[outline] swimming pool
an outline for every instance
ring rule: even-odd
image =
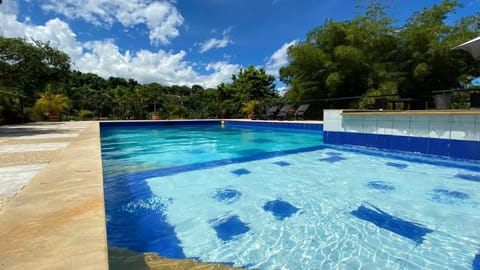
[[[128,127],[102,128],[102,153],[104,168],[108,242],[110,246],[124,247],[139,252],[157,252],[163,256],[173,258],[195,258],[205,262],[221,262],[256,269],[476,269],[479,263],[480,243],[480,196],[477,191],[480,185],[480,166],[476,163],[463,162],[355,148],[322,145],[321,132],[312,130],[240,127],[227,125],[222,126],[218,124],[148,127]]]

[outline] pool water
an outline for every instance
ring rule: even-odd
[[[321,132],[289,132],[279,129],[252,129],[235,127],[203,126],[145,128],[137,130],[116,128],[102,129],[102,151],[104,166],[108,243],[112,246],[122,247],[141,252],[156,252],[169,258],[195,258],[204,262],[221,262],[254,269],[480,269],[480,196],[477,191],[480,185],[480,164],[374,151],[365,149],[327,146],[322,144]]]

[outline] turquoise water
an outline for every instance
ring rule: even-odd
[[[124,172],[128,172],[155,168],[164,168],[174,166],[199,163],[216,160],[222,160],[255,155],[260,155],[267,152],[280,151],[321,145],[323,139],[320,132],[308,131],[291,133],[286,129],[264,129],[260,132],[254,129],[231,127],[223,127],[219,125],[201,125],[199,126],[179,126],[171,127],[165,126],[157,128],[147,127],[123,128],[103,128],[102,133],[102,153],[104,161],[104,171],[109,175]]]
[[[274,129],[253,129],[213,126],[188,126],[166,128],[102,129],[102,150],[104,166],[108,240],[110,245],[124,247],[141,252],[152,251],[171,258],[196,258],[205,262],[222,262],[254,269],[478,269],[480,248],[480,196],[477,191],[480,185],[479,164],[386,153],[355,148],[324,146],[319,132],[290,132]]]

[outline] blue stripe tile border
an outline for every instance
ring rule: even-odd
[[[177,174],[192,171],[207,169],[229,165],[239,163],[261,160],[293,154],[299,153],[310,152],[320,150],[326,148],[322,145],[318,145],[320,146],[316,146],[280,151],[268,152],[256,155],[214,161],[192,164],[171,167],[158,169],[149,170],[140,172],[135,172],[117,175],[105,178],[105,179],[109,179],[121,177],[127,177],[131,179],[144,179],[156,177],[163,177]]]
[[[331,149],[354,153],[362,154],[376,157],[380,157],[417,163],[427,164],[445,167],[457,168],[476,172],[480,171],[480,162],[471,160],[456,160],[445,157],[435,156],[426,155],[417,153],[401,152],[398,151],[373,148],[369,148],[362,146],[338,145],[328,144],[324,145],[325,149]]]
[[[100,128],[123,127],[153,127],[168,126],[191,125],[221,125],[223,121],[225,126],[249,127],[254,128],[279,128],[303,130],[312,131],[323,131],[323,123],[306,123],[284,122],[276,122],[254,121],[246,121],[224,120],[172,120],[148,121],[144,120],[142,121],[104,121],[100,122]]]
[[[474,175],[468,174],[456,174],[455,177],[461,179],[470,181],[479,182],[480,182],[480,175],[478,174]]]
[[[284,122],[250,121],[242,121],[226,120],[225,123],[226,126],[250,127],[256,128],[257,127],[266,128],[264,127],[273,128],[278,128],[297,129],[317,131],[323,131],[323,124],[319,123],[302,123],[288,122]]]
[[[370,208],[362,205],[357,208],[357,209],[352,211],[351,214],[356,217],[365,221],[370,222],[374,224],[378,227],[388,230],[394,233],[412,240],[418,244],[422,243],[426,234],[434,231],[420,224],[393,216],[372,205]]]
[[[154,121],[142,121],[112,121],[111,122],[107,121],[105,122],[103,121],[99,123],[101,128],[120,127],[147,127],[168,126],[191,125],[221,125],[221,120],[176,120]]]
[[[323,138],[326,144],[354,145],[358,146],[373,147],[380,149],[402,151],[437,156],[443,156],[455,159],[474,160],[480,160],[480,141],[469,141],[449,139],[428,138],[378,134],[371,134],[350,132],[328,131],[324,131]]]

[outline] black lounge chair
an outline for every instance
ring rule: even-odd
[[[295,112],[294,117],[295,120],[298,120],[300,118],[304,119],[304,115],[305,111],[309,108],[309,104],[303,104],[299,106]]]
[[[278,106],[274,106],[270,108],[269,108],[264,115],[261,115],[260,119],[274,119],[274,118],[276,115],[278,110]]]
[[[369,109],[379,110],[383,110],[387,108],[388,104],[390,101],[389,99],[385,98],[377,98],[376,100],[375,98],[374,104],[368,104],[366,108]]]
[[[478,93],[473,93],[471,94],[470,95],[470,108],[475,109],[480,109],[480,94]]]
[[[292,108],[292,106],[290,105],[286,105],[282,107],[282,108],[278,113],[275,118],[279,120],[284,120],[288,118],[289,112]]]

